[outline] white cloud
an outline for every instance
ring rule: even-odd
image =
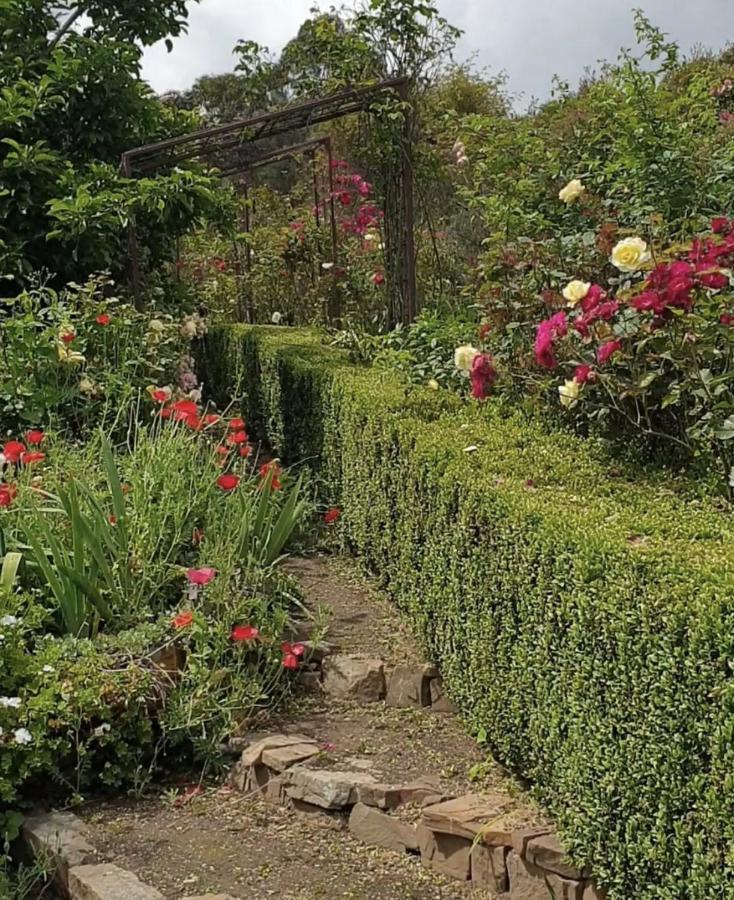
[[[504,0],[437,0],[442,13],[465,32],[460,44],[458,58],[477,54],[477,64],[508,72],[510,89],[527,97],[547,95],[553,73],[575,84],[588,66],[594,67],[598,59],[615,59],[621,46],[633,46],[632,8],[638,4],[632,0],[628,8],[614,0],[517,0],[511,4]],[[157,91],[188,88],[199,75],[231,71],[234,63],[232,49],[239,38],[253,39],[278,53],[308,15],[313,0],[204,0],[190,6],[189,34],[176,40],[172,54],[167,53],[163,43],[146,51],[143,72]],[[640,0],[650,18],[680,42],[685,51],[697,43],[718,48],[728,35],[734,38],[734,4],[729,0],[700,0],[686,4],[669,0]]]

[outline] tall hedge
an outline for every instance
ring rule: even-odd
[[[497,758],[531,780],[538,797],[555,817],[576,860],[588,866],[608,888],[611,900],[709,900],[734,897],[734,523],[712,500],[681,496],[665,480],[645,481],[615,471],[598,451],[574,436],[550,433],[488,405],[465,404],[447,393],[405,387],[389,376],[354,366],[307,331],[231,326],[210,332],[205,352],[205,376],[214,396],[244,392],[249,418],[287,462],[307,460],[321,477],[328,500],[342,506],[345,539],[379,577],[415,626],[416,635],[441,668],[450,693],[473,729],[484,734]]]

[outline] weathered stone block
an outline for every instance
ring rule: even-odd
[[[430,705],[430,695],[429,680],[425,673],[425,666],[397,666],[391,673],[387,681],[387,691],[385,701],[387,706],[395,708],[422,708]]]
[[[477,843],[473,846],[471,853],[471,882],[478,887],[486,888],[493,892],[502,893],[508,890],[509,883],[506,862],[506,857],[508,850],[504,847],[491,847]]]
[[[517,829],[512,832],[512,849],[517,853],[524,858],[526,854],[527,844],[534,838],[547,834],[551,832],[551,828],[547,826],[535,826]]]
[[[262,761],[262,754],[266,750],[302,744],[310,744],[316,746],[316,742],[310,738],[300,735],[275,734],[273,735],[268,735],[255,741],[244,750],[240,761],[245,768],[252,766]]]
[[[385,691],[384,665],[381,659],[344,655],[333,655],[324,659],[322,686],[325,693],[339,699],[349,699],[364,702],[376,702],[383,699]]]
[[[433,832],[422,824],[417,827],[417,834],[422,866],[428,869],[463,881],[469,880],[471,873],[471,862],[470,857],[472,846],[472,841],[460,836]]]
[[[584,886],[582,882],[563,878],[555,873],[545,871],[524,860],[513,850],[507,855],[507,867],[509,883],[510,900],[582,900],[583,896]]]
[[[141,882],[133,873],[110,864],[88,865],[72,867],[69,871],[69,897],[73,900],[163,900],[163,895],[156,889]]]
[[[470,794],[431,806],[424,807],[421,823],[435,832],[459,835],[473,840],[486,824],[499,816],[511,801],[502,795],[480,795]]]
[[[457,710],[456,707],[444,692],[443,683],[442,678],[438,677],[430,680],[429,685],[429,704],[432,712],[456,714]]]
[[[285,792],[289,798],[302,801],[327,809],[334,810],[352,806],[359,801],[359,789],[377,784],[376,779],[371,775],[364,773],[310,769],[303,767],[295,767],[285,772]]]
[[[56,867],[54,882],[62,893],[68,892],[68,873],[70,867],[84,865],[95,861],[95,849],[91,842],[89,829],[80,818],[69,812],[52,811],[29,816],[23,821],[22,834],[35,856],[43,862]]]
[[[401,805],[401,796],[399,787],[378,783],[357,784],[357,795],[358,801],[368,806],[383,809],[395,809]]]
[[[353,807],[349,820],[349,830],[360,840],[370,846],[376,846],[399,852],[405,852],[411,850],[418,850],[418,842],[416,829],[399,820],[362,803],[358,803]]]
[[[525,854],[526,860],[541,868],[555,873],[567,878],[580,880],[588,875],[572,863],[567,857],[564,849],[558,837],[554,832],[530,838],[526,845]]]
[[[264,765],[278,772],[282,772],[294,765],[301,763],[320,753],[319,747],[313,742],[308,743],[299,743],[285,746],[263,749],[261,760]]]

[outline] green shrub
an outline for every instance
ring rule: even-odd
[[[615,467],[593,445],[568,434],[552,434],[492,406],[468,405],[448,393],[408,387],[382,374],[349,365],[344,354],[318,346],[316,335],[295,331],[222,327],[207,336],[208,383],[214,392],[226,391],[245,375],[251,421],[261,423],[275,450],[285,459],[309,459],[324,481],[330,500],[342,506],[345,540],[378,575],[413,622],[425,649],[440,666],[450,692],[475,732],[487,741],[498,758],[532,781],[538,797],[555,815],[576,860],[591,867],[615,900],[707,900],[734,895],[731,770],[734,763],[734,566],[730,557],[734,525],[715,503],[663,480],[643,481]]]

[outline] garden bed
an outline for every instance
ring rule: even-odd
[[[323,480],[328,499],[343,507],[343,538],[379,576],[412,620],[429,656],[438,663],[453,699],[500,759],[534,782],[537,795],[558,819],[577,862],[591,867],[614,898],[707,898],[727,895],[733,885],[726,869],[731,850],[732,679],[734,576],[730,550],[734,527],[714,499],[680,499],[664,480],[640,482],[611,464],[589,444],[566,434],[550,434],[512,414],[464,404],[447,393],[406,387],[391,376],[351,366],[345,355],[323,346],[312,332],[238,327],[217,329],[207,338],[208,385],[214,395],[235,393],[241,375],[248,390],[249,417],[284,460],[307,459]]]

